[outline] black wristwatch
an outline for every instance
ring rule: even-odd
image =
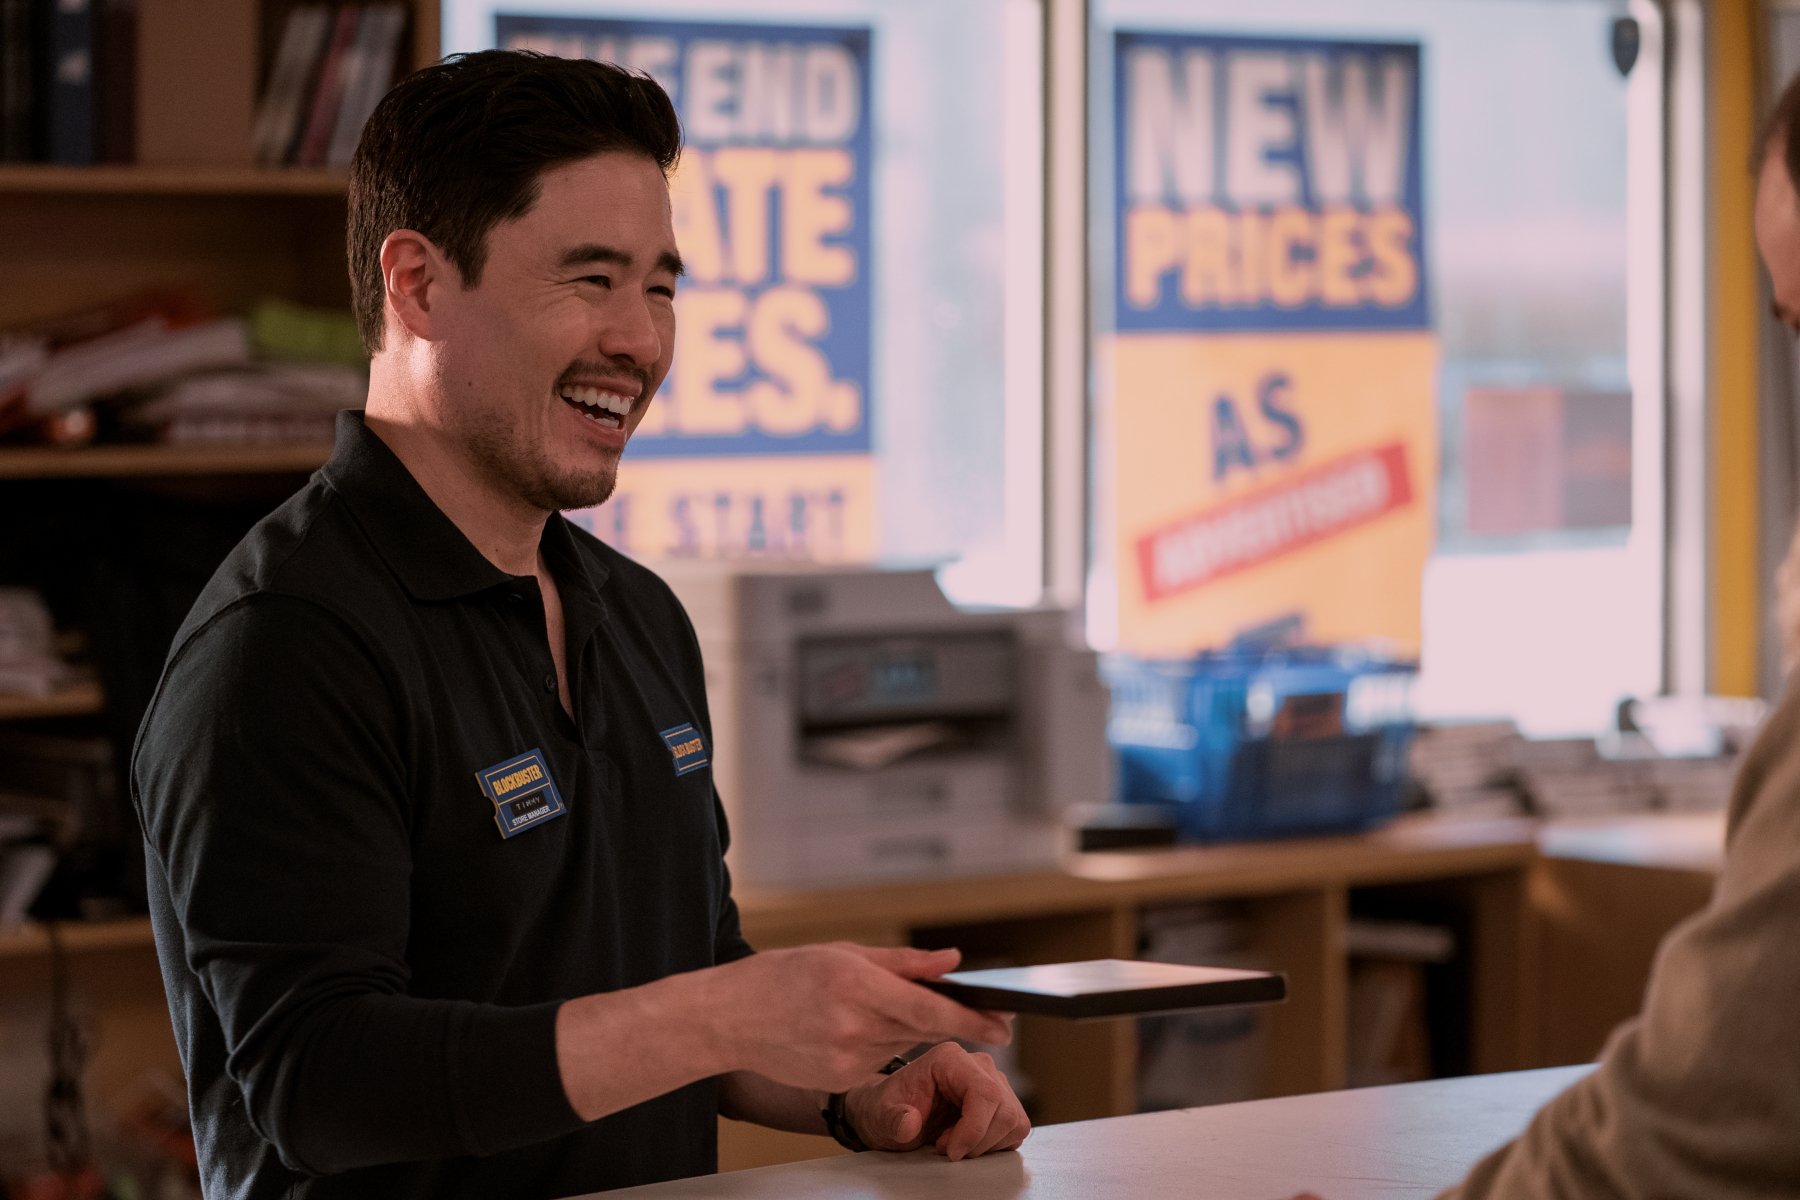
[[[829,1095],[828,1104],[821,1112],[827,1132],[841,1145],[854,1152],[863,1152],[870,1149],[853,1128],[847,1116],[845,1105],[846,1092],[836,1092]],[[880,1068],[880,1074],[891,1075],[908,1065],[908,1060],[902,1056],[896,1055]]]

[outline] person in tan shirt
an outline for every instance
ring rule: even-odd
[[[1670,934],[1657,956],[1641,1014],[1614,1032],[1595,1071],[1545,1105],[1522,1136],[1489,1156],[1439,1200],[1687,1198],[1717,1200],[1800,1196],[1800,690],[1790,690],[1747,756],[1730,801],[1726,862],[1709,907]]]
[[[1789,688],[1744,761],[1729,805],[1726,860],[1709,906],[1670,934],[1657,953],[1641,1014],[1614,1031],[1594,1071],[1544,1106],[1523,1135],[1492,1154],[1439,1200],[1689,1198],[1719,1200],[1800,1196],[1800,688]],[[1800,81],[1799,77],[1784,90],[1761,135],[1754,236],[1770,279],[1775,317],[1800,335]],[[1800,657],[1800,540],[1798,536],[1777,576],[1777,611],[1788,668]]]

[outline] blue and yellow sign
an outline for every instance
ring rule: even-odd
[[[873,458],[866,455],[782,457],[726,456],[710,459],[654,458],[632,463],[629,448],[616,494],[606,505],[567,514],[570,519],[624,552],[640,557],[710,558],[715,557],[786,558],[826,561],[868,561],[875,557],[876,478]]]
[[[479,786],[495,807],[494,819],[502,837],[508,839],[564,814],[566,810],[540,750],[535,748],[523,754],[475,773]]]
[[[1424,329],[1428,324],[1418,106],[1419,47],[1415,44],[1313,41],[1120,32],[1116,42],[1115,183],[1118,198],[1116,308],[1118,331]]]
[[[811,557],[849,557],[868,548],[874,531],[871,398],[871,33],[866,27],[659,21],[497,14],[497,45],[609,61],[650,74],[669,92],[681,117],[686,145],[670,186],[677,244],[688,270],[676,300],[679,333],[671,372],[628,449],[612,514],[596,511],[583,523],[643,554],[804,554]],[[719,512],[714,488],[686,489],[644,468],[669,463],[691,482],[710,476],[723,459],[743,463]],[[758,537],[750,526],[759,519],[777,531],[773,538]]]
[[[670,750],[673,759],[675,775],[682,776],[707,766],[710,760],[704,740],[696,728],[690,723],[686,723],[661,731],[659,735]]]
[[[1420,581],[1432,539],[1436,476],[1435,345],[1429,326],[1417,44],[1119,32],[1115,44],[1116,264],[1110,442],[1121,643],[1144,653],[1178,653],[1223,642],[1243,630],[1298,613],[1312,639],[1331,641],[1381,638],[1416,652],[1420,641]]]

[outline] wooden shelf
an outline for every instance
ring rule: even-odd
[[[69,921],[59,923],[58,929],[63,948],[72,953],[126,949],[153,948],[154,940],[150,920],[146,915],[99,921]],[[42,956],[49,952],[50,940],[42,923],[31,921],[23,926],[0,932],[0,959]]]
[[[48,717],[92,715],[101,712],[104,706],[104,697],[98,683],[83,683],[64,689],[48,697],[40,698],[0,693],[0,721]]]
[[[1535,860],[1535,822],[1521,818],[1475,819],[1418,815],[1403,817],[1366,833],[1306,838],[1086,853],[1069,861],[1069,872],[1086,880],[1122,886],[1135,902],[1146,903],[1194,892],[1197,879],[1210,889],[1249,895],[1287,890],[1297,878],[1307,880],[1310,886],[1354,887],[1402,883],[1422,878],[1523,870]]]
[[[1402,883],[1421,879],[1524,871],[1536,860],[1535,824],[1525,819],[1470,820],[1410,816],[1365,834],[1072,855],[1059,870],[1012,875],[820,888],[774,888],[740,884],[733,887],[744,925],[755,941],[788,944],[839,937],[847,926],[869,930],[967,923],[1227,897],[1263,896],[1311,888],[1342,888]]]
[[[50,447],[24,447],[0,449],[0,479],[249,475],[308,472],[322,465],[330,453],[330,445],[322,443],[258,445],[138,445],[94,446],[66,449]]]
[[[49,164],[11,164],[0,167],[0,194],[134,196],[344,196],[348,176],[342,171],[291,168],[146,166],[142,165],[68,166]]]

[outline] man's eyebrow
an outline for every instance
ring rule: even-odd
[[[571,268],[592,263],[608,264],[626,268],[633,264],[633,256],[624,250],[600,244],[589,243],[572,247],[564,252],[558,264],[563,268]],[[656,266],[658,270],[679,277],[685,274],[685,267],[679,255],[673,251],[663,251],[657,255]]]

